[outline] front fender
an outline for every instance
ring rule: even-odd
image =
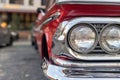
[[[52,38],[53,36],[51,31],[49,30],[51,29],[46,28],[44,31],[45,36],[46,40],[46,45],[45,46],[47,47],[48,55],[49,59],[52,55],[51,51],[52,45]]]

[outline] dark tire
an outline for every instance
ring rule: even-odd
[[[10,40],[8,44],[6,45],[8,46],[12,46],[13,44],[13,39],[11,37]]]
[[[38,47],[36,41],[34,44],[34,47],[37,51],[38,49]]]
[[[35,42],[31,41],[31,45],[34,46],[35,44]]]
[[[34,46],[35,46],[35,40],[33,36],[31,36],[31,45]]]

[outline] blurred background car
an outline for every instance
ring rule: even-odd
[[[11,33],[11,32],[7,26],[7,23],[5,22],[1,22],[0,27],[0,46],[6,45],[7,46],[11,46],[13,43],[13,39]]]
[[[32,30],[31,28],[31,44],[37,51],[38,48],[36,38],[36,34],[37,36],[35,29],[35,23],[32,23],[31,26]]]
[[[15,41],[19,39],[19,33],[16,31],[11,31],[11,35],[13,40]]]
[[[34,23],[32,23],[31,26],[31,43],[34,47],[35,43],[35,36],[34,27]]]

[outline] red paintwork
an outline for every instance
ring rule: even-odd
[[[62,4],[60,5],[54,5],[46,14],[39,23],[39,25],[45,21],[45,20],[49,18],[50,15],[58,11],[62,12],[61,13],[61,16],[57,19],[50,22],[44,25],[44,26],[39,33],[39,35],[37,39],[37,41],[40,53],[41,53],[42,57],[44,57],[44,54],[41,49],[42,45],[45,45],[41,43],[43,42],[42,41],[43,35],[45,35],[47,43],[47,47],[49,55],[49,57],[50,59],[52,55],[53,57],[53,54],[51,50],[52,44],[52,38],[60,22],[62,22],[64,20],[70,20],[76,17],[104,17],[102,16],[106,17],[104,16],[109,17],[120,17],[120,5],[98,5],[88,4],[90,5],[86,4],[87,5],[83,4]]]
[[[38,37],[39,33],[40,32],[36,31],[36,29],[39,25],[40,20],[43,16],[42,17],[41,13],[37,13],[37,19],[35,21],[33,29],[34,33],[33,32],[34,36],[35,43],[36,42]]]

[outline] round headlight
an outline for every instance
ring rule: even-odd
[[[68,37],[68,42],[70,47],[75,51],[81,53],[86,53],[90,52],[94,47],[95,49],[95,47],[97,43],[97,33],[94,27],[88,24],[79,24],[75,25],[69,32]]]
[[[100,42],[103,49],[107,51],[109,53],[115,53],[113,54],[118,53],[119,53],[120,49],[120,26],[118,25],[113,25],[115,24],[111,25],[110,25],[104,28],[101,33],[101,38]]]

